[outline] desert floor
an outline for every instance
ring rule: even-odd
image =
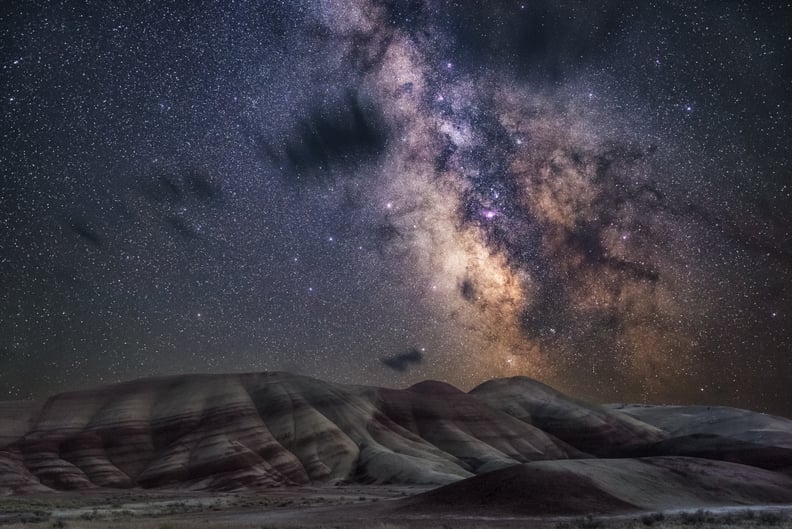
[[[251,529],[286,528],[363,529],[435,528],[439,529],[532,528],[566,529],[673,528],[743,528],[768,527],[792,529],[792,506],[718,507],[706,510],[666,511],[662,513],[638,513],[615,516],[527,518],[523,517],[461,516],[444,515],[435,517],[394,511],[395,501],[427,489],[419,487],[393,486],[359,486],[350,485],[289,489],[276,489],[258,493],[234,493],[218,494],[134,491],[120,492],[66,493],[32,496],[0,498],[0,529],[62,528],[79,529],[187,529],[208,528]]]

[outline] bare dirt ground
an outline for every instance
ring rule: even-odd
[[[399,499],[425,491],[426,487],[349,485],[276,489],[259,492],[212,494],[183,492],[119,491],[97,491],[90,493],[61,493],[44,495],[0,498],[0,529],[192,529],[203,528],[234,529],[312,528],[323,529],[480,529],[493,528],[602,529],[634,529],[652,527],[659,529],[722,528],[744,529],[770,527],[778,529],[792,529],[792,506],[716,507],[705,510],[683,510],[595,517],[498,517],[470,514],[462,516],[413,514],[395,509]]]

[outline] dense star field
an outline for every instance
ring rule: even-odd
[[[790,143],[792,112],[792,5],[786,2],[723,1],[489,2],[342,0],[129,3],[121,7],[99,2],[5,2],[0,12],[0,399],[26,398],[128,378],[169,373],[287,370],[341,382],[401,386],[430,377],[466,388],[493,377],[527,374],[575,396],[611,401],[718,403],[792,415],[792,189]]]

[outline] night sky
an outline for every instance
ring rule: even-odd
[[[579,397],[605,401],[718,403],[792,415],[792,29],[792,4],[749,1],[480,1],[291,0],[252,2],[2,2],[0,18],[0,399],[29,398],[143,376],[177,373],[286,370],[334,381],[401,387],[430,377],[467,389],[488,378],[525,374]]]

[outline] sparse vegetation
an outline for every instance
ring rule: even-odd
[[[648,526],[652,526],[664,520],[666,516],[662,513],[658,512],[656,513],[652,513],[641,516],[640,520],[643,525]]]
[[[696,516],[686,516],[684,524],[681,515],[670,516],[654,513],[630,519],[610,519],[606,517],[584,517],[557,523],[556,528],[561,529],[639,529],[646,526],[645,520],[649,520],[652,527],[658,529],[686,529],[692,527],[704,529],[758,529],[770,527],[776,529],[792,529],[792,520],[782,513],[770,511],[755,513],[749,511],[720,515],[705,512],[688,513]],[[76,519],[67,521],[59,519],[52,522],[28,524],[19,523],[2,525],[2,529],[194,529],[283,529],[281,525],[259,524],[237,524],[230,522],[223,524],[208,523],[204,520],[198,521],[171,521],[136,519],[132,521],[84,520]],[[416,526],[421,529],[501,529],[505,526],[509,529],[522,529],[529,526],[516,525],[514,521],[501,525],[496,522],[482,523],[457,519],[450,522],[439,522],[435,525],[427,525],[425,520]],[[317,529],[411,529],[411,524],[403,522],[397,523],[378,522],[368,525],[364,522],[357,523],[307,525],[306,528]],[[703,520],[697,525],[688,523],[694,520]]]
[[[592,515],[588,515],[588,516],[567,522],[562,522],[556,525],[556,529],[600,529],[604,527],[604,523],[601,519],[593,517]]]
[[[714,521],[710,513],[701,509],[690,513],[682,513],[680,517],[680,522],[684,525],[701,525],[707,522]]]
[[[637,529],[647,526],[657,529],[748,529],[775,528],[792,529],[792,517],[788,514],[775,510],[757,511],[746,509],[742,511],[723,513],[715,513],[705,510],[700,510],[673,515],[667,515],[663,513],[649,513],[632,520],[626,520],[602,518],[593,518],[593,523],[600,523],[601,529]],[[562,522],[556,525],[556,529],[591,529],[592,519],[588,517],[569,521]]]
[[[99,514],[97,509],[93,509],[92,511],[88,512],[86,512],[80,515],[80,519],[85,520],[93,520],[98,519],[100,518],[100,514]]]
[[[760,524],[765,525],[778,525],[782,523],[785,519],[784,515],[780,512],[764,511],[759,514],[758,519]]]
[[[0,529],[280,529],[285,526],[279,522],[270,522],[267,512],[280,516],[284,509],[295,516],[287,526],[293,527],[303,519],[307,521],[306,528],[318,529],[523,529],[533,525],[512,518],[502,522],[460,518],[423,518],[413,523],[388,517],[348,518],[339,524],[331,523],[325,518],[300,518],[303,508],[332,506],[356,508],[367,504],[373,509],[377,500],[402,497],[405,492],[399,489],[351,487],[341,492],[328,493],[328,489],[300,491],[277,489],[255,494],[245,493],[210,495],[184,493],[181,497],[153,492],[148,494],[78,496],[62,495],[0,498],[0,513],[11,516],[0,523]],[[792,512],[779,509],[755,510],[746,509],[719,513],[703,510],[674,514],[655,512],[626,517],[590,516],[564,519],[556,524],[557,529],[715,529],[792,529]],[[542,527],[552,527],[554,522],[537,524]],[[236,513],[240,514],[239,523],[234,522]]]

